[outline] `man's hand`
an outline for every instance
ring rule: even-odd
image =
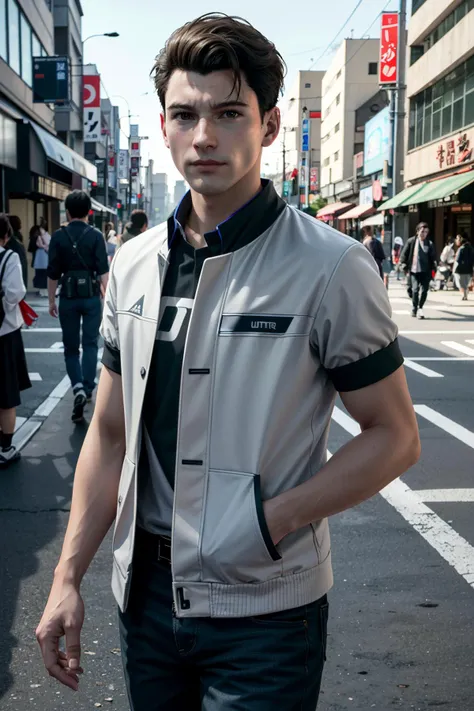
[[[49,312],[50,316],[55,317],[53,318],[58,318],[58,310],[57,305],[55,301],[50,301],[49,306]]]
[[[74,691],[78,691],[79,676],[83,671],[80,665],[81,648],[80,643],[80,634],[84,619],[84,603],[75,584],[55,580],[52,587],[48,601],[41,620],[36,632],[36,637],[40,647],[45,666],[49,674]],[[64,635],[66,639],[66,653],[59,650],[59,641]]]
[[[280,497],[276,497],[263,502],[263,505],[266,522],[274,545],[277,545],[290,531],[287,517],[285,513],[285,507],[282,503]]]

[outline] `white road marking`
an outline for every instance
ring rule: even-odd
[[[459,343],[455,341],[442,341],[441,344],[447,347],[465,354],[466,355],[474,357],[474,349]]]
[[[474,361],[474,357],[458,357],[450,356],[452,357],[445,356],[447,357],[412,357],[408,358],[412,361],[421,362],[430,362],[428,361],[437,362],[469,362]]]
[[[474,330],[419,330],[400,330],[398,335],[463,335],[474,334]]]
[[[400,310],[396,309],[398,310],[394,310],[391,312],[395,315],[408,315],[411,313],[410,310]]]
[[[461,488],[457,489],[443,489],[421,490],[417,490],[416,493],[422,502],[441,503],[474,502],[474,488]]]
[[[63,329],[59,328],[44,328],[34,327],[34,326],[30,328],[24,328],[21,333],[61,333]]]
[[[15,428],[15,432],[28,420],[26,419],[28,418],[16,416]]]
[[[34,372],[30,372],[29,375],[30,381],[42,381],[42,377],[41,377],[40,373]]]
[[[59,354],[63,355],[63,350],[58,349],[46,348],[25,348],[25,353],[37,353],[45,354],[43,353],[51,354],[55,354],[55,355]]]
[[[414,408],[417,414],[423,417],[443,430],[468,446],[474,449],[474,433],[447,417],[439,413],[435,410],[425,405],[415,405]]]
[[[466,339],[466,341],[467,343],[472,344],[474,345],[474,340],[470,339]]]
[[[60,342],[56,342],[54,343],[50,346],[51,350],[63,350],[64,348],[63,342],[62,341]]]
[[[405,367],[407,367],[427,377],[434,378],[443,378],[444,375],[432,370],[413,361],[409,359],[405,359],[404,363]]]
[[[474,588],[474,548],[461,536],[419,499],[419,495],[398,478],[381,490],[380,494],[464,579]],[[360,427],[355,421],[336,406],[333,413],[333,419],[348,432],[355,436],[360,432]]]

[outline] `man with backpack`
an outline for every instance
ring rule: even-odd
[[[74,399],[72,418],[73,422],[82,422],[85,403],[91,400],[95,384],[97,364],[99,329],[101,320],[101,293],[105,293],[109,269],[104,239],[101,232],[88,224],[88,215],[91,208],[90,197],[85,191],[75,190],[66,197],[65,205],[69,224],[56,231],[52,237],[49,249],[48,284],[49,310],[51,316],[59,317],[63,335],[64,351],[67,372],[73,389]],[[58,308],[56,304],[56,293],[59,281],[61,288]],[[82,364],[80,360],[80,344],[81,324],[82,322]]]

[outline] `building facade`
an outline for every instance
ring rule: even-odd
[[[393,209],[408,210],[411,232],[420,219],[429,223],[439,253],[446,239],[460,232],[467,232],[470,237],[474,236],[473,206],[474,192],[474,1],[416,0],[408,29],[407,106],[407,144],[404,177],[407,190],[400,194],[402,202]]]
[[[168,177],[166,173],[154,173],[154,162],[151,158],[146,169],[145,188],[145,195],[144,208],[148,215],[150,227],[154,226],[166,221],[169,213],[168,194]]]
[[[33,99],[33,77],[40,71],[34,58],[46,59],[55,56],[55,22],[53,14],[53,3],[47,3],[42,0],[0,0],[0,209],[19,216],[22,221],[23,234],[27,236],[30,229],[42,216],[47,221],[50,231],[58,227],[61,218],[60,205],[71,189],[88,185],[97,179],[97,170],[83,156],[58,138],[55,127],[56,118],[54,110],[46,103],[35,103]],[[73,60],[67,53],[67,62],[56,71],[62,71],[65,79],[67,69],[71,72]]]
[[[319,193],[320,183],[321,159],[321,118],[322,84],[324,71],[299,71],[295,80],[288,93],[288,98],[284,112],[282,135],[282,156],[279,173],[275,182],[276,189],[292,204],[306,207],[306,198]],[[303,129],[305,125],[308,138],[303,139]]]
[[[177,180],[175,183],[173,201],[175,208],[179,204],[186,193],[187,189],[186,182],[183,180]]]

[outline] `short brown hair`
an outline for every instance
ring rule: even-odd
[[[424,228],[429,229],[429,227],[427,223],[425,222],[420,222],[416,227],[416,233],[418,234],[419,231]]]
[[[174,70],[192,71],[205,75],[214,71],[231,70],[234,78],[233,90],[237,88],[240,94],[242,74],[257,97],[262,118],[266,112],[275,107],[282,89],[286,68],[284,61],[274,44],[244,19],[222,13],[209,13],[183,25],[172,34],[156,58],[152,72],[157,93],[164,111],[166,109],[165,98],[170,78]]]

